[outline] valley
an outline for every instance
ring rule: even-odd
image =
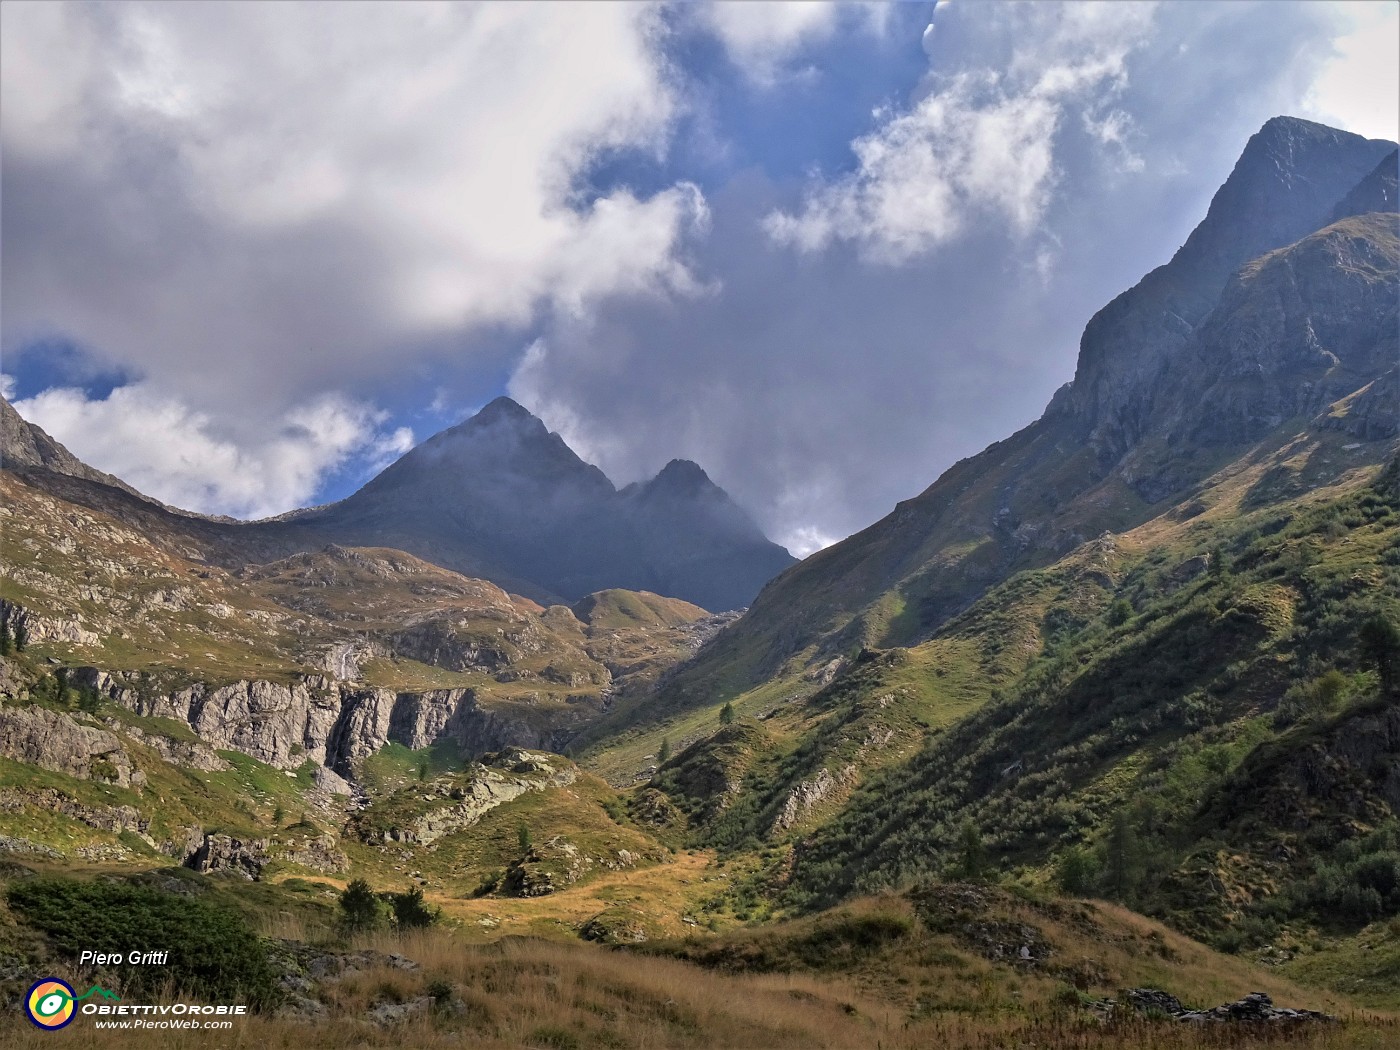
[[[1400,1037],[1400,248],[1395,146],[1289,117],[1259,130],[1183,248],[1088,322],[1075,375],[1033,424],[957,465],[866,529],[797,563],[694,464],[676,459],[652,480],[619,489],[509,397],[421,444],[344,501],[251,523],[168,508],[85,464],[0,402],[0,983],[15,998],[31,972],[58,972],[133,998],[223,997],[255,1007],[223,1046],[840,1047],[1387,1047]],[[175,952],[159,982],[127,966],[79,962],[79,941],[100,933],[115,949]],[[74,1046],[185,1045],[176,1034],[74,1028]],[[215,968],[196,945],[222,945]]]

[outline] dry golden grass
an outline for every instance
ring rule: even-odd
[[[100,1032],[82,1017],[60,1036],[31,1029],[17,1015],[0,1035],[0,1046],[53,1046],[56,1039],[81,1050],[112,1047],[295,1050],[360,1047],[579,1048],[873,1048],[920,1050],[927,1048],[1093,1050],[1128,1047],[1174,1050],[1202,1047],[1251,1048],[1280,1045],[1317,1050],[1380,1050],[1400,1040],[1395,1022],[1371,1021],[1312,1029],[1289,1036],[1237,1027],[1198,1028],[1167,1021],[1105,1025],[1069,1008],[1011,1010],[990,1008],[909,1021],[906,1013],[842,980],[807,975],[725,976],[684,963],[572,945],[518,939],[492,946],[468,946],[434,933],[401,946],[423,963],[421,971],[408,973],[388,968],[360,972],[331,987],[332,1019],[313,1023],[257,1017],[238,1020],[229,1032]],[[460,1003],[455,1011],[432,1011],[399,1025],[381,1026],[362,1018],[375,1003],[414,1000],[435,980],[453,983]]]
[[[362,936],[350,946],[404,954],[420,965],[410,972],[383,964],[322,985],[325,1020],[248,1017],[226,1032],[99,1031],[81,1017],[61,1035],[36,1031],[15,1012],[0,1033],[0,1046],[70,1046],[84,1050],[112,1047],[302,1050],[360,1047],[456,1048],[538,1048],[548,1050],[699,1048],[950,1050],[1076,1050],[1297,1047],[1301,1050],[1379,1050],[1400,1045],[1400,1022],[1391,1016],[1361,1014],[1339,997],[1305,990],[1268,972],[1211,951],[1138,915],[1102,902],[1065,902],[1046,906],[987,889],[989,918],[1035,925],[1054,947],[1053,966],[1025,968],[986,960],[952,934],[922,928],[908,899],[892,895],[858,901],[825,915],[694,941],[734,949],[706,967],[672,957],[534,937],[507,936],[490,943],[471,943],[461,930],[438,927],[401,936],[385,933]],[[1084,1008],[1063,975],[1083,964],[1099,976],[1086,990],[1096,996],[1141,984],[1157,984],[1194,1005],[1212,1005],[1254,990],[1268,991],[1281,1004],[1329,1009],[1347,1020],[1290,1032],[1239,1025],[1200,1027],[1164,1020],[1105,1024]],[[906,933],[872,945],[834,943],[830,955],[813,957],[809,947],[822,924],[860,923],[879,918],[910,921]],[[367,1016],[377,1006],[412,1002],[451,989],[450,995],[401,1024],[380,1025]]]

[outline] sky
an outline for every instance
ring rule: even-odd
[[[254,518],[345,496],[400,454],[507,392],[622,486],[682,457],[697,461],[777,539],[801,556],[875,521],[953,464],[1032,421],[1073,372],[1079,335],[1090,315],[1182,244],[1253,132],[1275,114],[1302,116],[1376,138],[1398,138],[1397,2],[1054,2],[530,4],[64,3],[5,0],[0,18],[0,392],[78,456],[164,501],[198,511]]]

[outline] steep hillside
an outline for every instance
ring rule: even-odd
[[[1075,381],[1055,396],[1042,419],[947,471],[933,486],[864,531],[805,560],[768,585],[747,614],[674,681],[658,710],[685,709],[866,646],[909,645],[929,638],[950,618],[1017,570],[1046,565],[1104,531],[1123,533],[1182,501],[1226,464],[1337,402],[1346,402],[1314,427],[1342,427],[1359,443],[1335,467],[1380,463],[1394,434],[1396,237],[1394,213],[1359,216],[1326,226],[1337,205],[1395,147],[1289,118],[1277,118],[1252,138],[1205,219],[1174,258],[1099,312],[1086,326]]]

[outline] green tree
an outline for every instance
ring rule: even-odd
[[[517,832],[517,837],[519,850],[522,855],[526,854],[530,851],[532,843],[532,838],[529,826],[525,822],[521,821],[518,825]]]
[[[396,924],[401,929],[429,927],[440,919],[440,911],[426,904],[422,890],[416,887],[406,892],[393,894],[390,899]]]
[[[356,878],[350,882],[340,896],[339,901],[344,926],[351,931],[359,931],[372,929],[379,925],[381,916],[378,897],[364,879]]]
[[[1057,882],[1063,892],[1073,896],[1083,896],[1089,893],[1099,873],[1099,868],[1092,853],[1082,847],[1072,847],[1060,854],[1057,860],[1055,874]]]
[[[1396,690],[1397,674],[1400,670],[1400,630],[1391,620],[1380,614],[1376,614],[1362,624],[1358,633],[1359,650],[1363,659],[1375,666],[1379,677],[1383,694],[1388,695]]]
[[[1127,901],[1134,897],[1142,877],[1142,849],[1138,834],[1126,810],[1119,810],[1112,816],[1104,846],[1104,878],[1108,892],[1119,900]]]
[[[726,702],[722,707],[719,714],[719,720],[722,725],[727,726],[733,723],[735,719],[735,714],[733,706],[731,702]]]
[[[429,767],[429,762],[425,759],[418,761],[417,770],[417,774],[419,782],[423,782],[428,779]]]
[[[272,815],[273,825],[280,826],[285,818],[285,812],[281,803],[275,805]]]
[[[101,697],[97,690],[90,686],[81,686],[76,689],[77,703],[78,708],[85,713],[94,715],[99,712],[101,705]]]
[[[12,632],[8,622],[4,622],[0,624],[0,656],[7,656],[11,653],[14,644]]]
[[[29,634],[26,622],[23,620],[16,620],[13,625],[14,647],[15,651],[19,652],[23,652],[27,647],[29,639]]]
[[[671,745],[668,737],[663,737],[659,751],[658,760],[658,764],[663,764],[669,760],[671,756]]]
[[[1218,545],[1209,553],[1209,570],[1212,576],[1222,578],[1229,575],[1231,566],[1229,557],[1224,547]]]
[[[1128,621],[1133,616],[1133,608],[1127,599],[1120,597],[1111,604],[1107,613],[1107,621],[1110,626],[1120,626]]]
[[[971,819],[965,819],[960,828],[958,836],[958,859],[956,870],[959,877],[971,881],[978,881],[985,875],[987,865],[985,849],[980,831]]]

